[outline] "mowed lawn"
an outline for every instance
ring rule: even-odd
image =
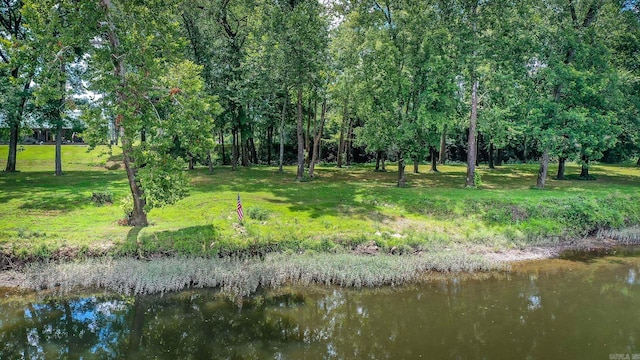
[[[340,251],[358,244],[373,241],[385,251],[407,251],[441,249],[456,244],[469,244],[502,248],[557,241],[601,228],[630,226],[640,224],[640,169],[632,164],[613,165],[593,164],[589,170],[597,179],[590,181],[549,179],[545,190],[534,189],[538,164],[504,165],[493,171],[481,164],[482,190],[463,188],[466,169],[465,164],[440,166],[440,173],[429,173],[429,165],[421,165],[419,174],[411,174],[412,167],[407,166],[408,188],[395,188],[396,166],[390,163],[386,173],[374,172],[371,164],[338,169],[333,165],[317,166],[317,178],[307,182],[295,182],[295,167],[286,167],[283,173],[277,172],[277,167],[255,166],[234,171],[226,166],[215,167],[213,176],[203,167],[190,172],[193,186],[188,197],[173,205],[149,211],[151,226],[139,229],[119,225],[117,221],[125,217],[119,202],[130,195],[124,170],[106,170],[104,163],[117,158],[104,147],[89,152],[87,146],[63,145],[63,176],[53,176],[54,147],[49,145],[20,146],[17,163],[18,173],[0,173],[0,251],[17,256],[47,257],[57,252],[132,254],[139,252],[152,252],[209,255],[262,248],[325,251]],[[113,194],[113,204],[99,205],[90,200],[94,191]],[[235,211],[237,194],[241,196],[245,212],[245,224],[239,225]],[[0,147],[0,165],[4,170],[7,154],[7,145]],[[569,163],[566,174],[579,174],[579,165]],[[551,165],[550,174],[555,174],[556,167]]]

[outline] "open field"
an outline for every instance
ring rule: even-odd
[[[462,165],[440,166],[440,173],[429,173],[427,164],[420,167],[421,174],[407,174],[409,187],[402,189],[394,187],[396,176],[394,164],[389,164],[387,173],[375,173],[371,164],[339,169],[331,165],[317,167],[317,178],[307,182],[295,183],[295,168],[288,167],[280,174],[275,167],[257,166],[231,171],[230,167],[216,167],[212,176],[203,167],[190,172],[193,186],[188,197],[171,206],[149,212],[150,227],[140,229],[117,225],[124,216],[120,203],[129,193],[124,170],[106,170],[103,165],[111,157],[102,148],[87,153],[87,146],[63,146],[63,177],[53,177],[53,145],[23,146],[18,155],[18,173],[0,173],[0,249],[7,255],[19,258],[71,257],[84,254],[146,255],[155,253],[193,255],[221,255],[239,253],[260,253],[271,250],[344,252],[353,249],[398,253],[439,250],[457,246],[480,246],[497,250],[536,245],[553,245],[569,239],[576,239],[598,230],[640,225],[640,169],[633,164],[615,165],[593,164],[590,170],[596,181],[557,181],[549,178],[546,190],[533,189],[538,164],[506,165],[492,171],[482,164],[479,169],[483,184],[482,190],[463,189],[466,167]],[[94,191],[113,194],[113,204],[98,205],[90,200]],[[245,214],[245,224],[238,225],[235,210],[237,193],[242,197]],[[0,165],[4,168],[7,148],[0,145]],[[579,174],[578,165],[568,164],[567,174]]]

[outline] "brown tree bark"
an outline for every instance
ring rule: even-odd
[[[20,101],[17,111],[14,115],[13,119],[9,119],[10,133],[9,146],[7,159],[7,163],[5,169],[6,172],[16,172],[17,156],[17,146],[19,139],[20,124],[23,116],[27,98],[23,96]],[[32,75],[31,73],[25,81],[26,82],[23,88],[23,93],[27,93],[30,87]],[[19,68],[12,69],[12,76],[17,79],[19,75]]]
[[[582,158],[582,167],[581,171],[580,178],[584,179],[588,179],[590,178],[589,171],[589,157],[583,155]]]
[[[236,170],[239,156],[238,151],[238,130],[235,126],[232,129],[232,156],[231,160],[232,164],[232,170]]]
[[[549,156],[549,151],[545,150],[540,160],[540,165],[537,178],[536,187],[536,188],[540,189],[544,189],[546,181],[548,168]]]
[[[302,89],[302,85],[298,85],[297,96],[297,135],[298,145],[297,164],[297,168],[296,181],[303,181],[304,171],[304,144],[303,123],[302,100],[303,91]]]
[[[5,170],[7,172],[16,172],[17,154],[17,145],[18,141],[20,124],[19,119],[15,119],[10,122],[10,137],[7,162]]]
[[[147,216],[144,210],[146,203],[142,189],[137,178],[137,173],[138,169],[132,156],[133,150],[123,126],[123,121],[120,121],[120,129],[123,159],[130,189],[132,194],[134,208],[129,219],[129,224],[135,226],[148,226]],[[115,30],[115,26],[112,22],[110,13],[111,7],[111,0],[101,0],[100,4],[105,14],[107,25],[107,31],[112,53],[112,61],[114,68],[114,76],[119,79],[120,84],[116,91],[116,100],[119,106],[124,106],[126,103],[126,96],[122,89],[125,87],[126,77],[125,54],[120,53],[121,49],[120,42]],[[123,117],[123,114],[118,114],[118,117]]]
[[[398,176],[397,187],[401,188],[406,186],[405,169],[405,161],[403,157],[403,154],[399,154],[398,159]]]
[[[63,129],[61,119],[59,119],[56,125],[55,154],[55,176],[62,176],[63,174],[62,170],[61,151],[62,139],[63,133]]]
[[[431,156],[431,167],[430,172],[439,172],[439,170],[437,168],[438,158],[435,147],[431,146],[430,148]]]
[[[558,161],[558,169],[556,179],[559,180],[564,180],[566,179],[565,174],[566,157],[560,157]]]
[[[471,102],[471,111],[469,128],[468,143],[467,166],[467,172],[465,186],[468,187],[475,187],[475,170],[477,153],[476,138],[477,114],[477,107],[478,103],[477,99],[478,81],[474,80],[472,85]]]

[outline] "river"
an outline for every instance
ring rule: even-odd
[[[138,296],[92,293],[60,297],[37,295],[18,295],[9,289],[0,290],[0,359],[120,359],[390,359],[640,359],[640,250],[628,249],[604,256],[574,254],[568,258],[519,263],[508,273],[432,275],[425,282],[392,288],[350,289],[327,287],[285,288],[260,292],[240,304],[214,290],[192,290],[162,295]]]

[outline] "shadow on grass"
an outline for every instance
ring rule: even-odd
[[[199,226],[186,227],[174,230],[159,231],[155,232],[150,228],[144,228],[150,231],[140,232],[143,228],[133,228],[127,237],[127,242],[129,246],[133,245],[137,247],[144,253],[176,253],[182,255],[200,255],[212,253],[216,246],[217,232],[213,225],[203,225]]]
[[[25,209],[62,210],[70,210],[78,208],[90,202],[90,196],[79,195],[84,192],[102,191],[106,188],[115,188],[122,187],[126,175],[123,173],[89,170],[87,171],[70,171],[61,176],[55,176],[49,172],[32,172],[10,173],[0,175],[0,205],[16,198],[24,201],[18,208]]]

